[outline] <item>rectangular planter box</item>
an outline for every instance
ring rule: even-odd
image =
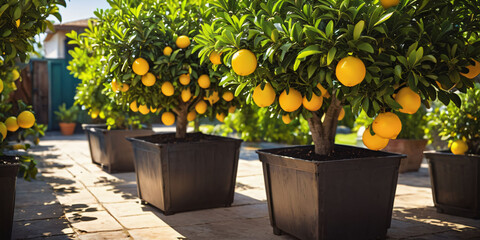
[[[90,144],[92,160],[92,162],[99,164],[109,173],[116,172],[131,172],[135,171],[133,150],[131,144],[125,139],[129,137],[146,136],[154,134],[153,130],[149,129],[129,130],[110,130],[99,128],[88,128]]]
[[[197,141],[188,142],[180,141],[173,143],[162,143],[161,139],[168,137],[173,138],[174,133],[164,133],[146,137],[129,138],[134,149],[138,192],[140,199],[160,209],[167,215],[179,212],[209,208],[230,206],[233,202],[236,177],[241,140],[216,136],[206,135],[199,133],[189,133],[188,136],[195,136]]]
[[[270,220],[275,234],[287,233],[301,239],[384,239],[390,226],[400,161],[405,156],[352,147],[336,145],[335,152],[348,151],[356,151],[367,157],[352,159],[321,161],[311,161],[279,155],[279,151],[305,148],[313,150],[313,146],[303,146],[279,149],[257,150],[263,166]]]
[[[91,155],[92,163],[99,164],[100,166],[101,162],[101,159],[102,155],[101,146],[105,145],[104,144],[103,141],[104,139],[97,135],[94,135],[92,131],[89,130],[93,128],[107,129],[107,126],[104,124],[82,124],[82,127],[85,132],[89,144],[89,148]]]
[[[480,155],[455,155],[447,151],[443,152],[424,152],[428,161],[432,188],[432,193],[435,206],[439,212],[460,216],[472,218],[480,218]]]
[[[11,239],[13,222],[15,204],[16,182],[19,167],[18,158],[13,156],[0,156],[0,239]],[[9,164],[2,164],[3,161]]]

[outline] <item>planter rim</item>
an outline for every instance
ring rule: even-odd
[[[94,132],[99,132],[104,133],[104,134],[108,132],[121,131],[152,131],[152,129],[151,128],[133,129],[109,129],[111,130],[104,128],[103,128],[94,127],[85,129]]]
[[[98,128],[107,127],[107,125],[103,123],[99,123],[101,124],[81,124],[83,130],[87,130],[91,128]]]
[[[0,168],[3,168],[16,167],[20,165],[19,160],[19,156],[3,155],[1,157],[0,155],[0,159],[5,158],[9,159],[6,161],[10,161],[13,163],[7,164],[1,164],[0,162]],[[14,161],[16,162],[13,162]]]
[[[422,141],[420,142],[428,141],[428,139],[412,139],[402,138],[398,138],[396,139],[390,139],[390,141]]]
[[[375,151],[359,147],[339,144],[335,144],[335,146],[345,147],[358,149],[373,152],[379,152],[384,154],[388,154],[389,155],[378,156],[360,157],[345,159],[340,159],[324,161],[307,160],[305,159],[287,156],[268,152],[270,150],[285,149],[304,148],[308,148],[313,146],[315,145],[300,145],[289,147],[273,148],[256,150],[257,155],[258,154],[262,154],[276,156],[281,156],[279,157],[295,160],[305,161],[308,162],[312,162],[316,164],[324,164],[330,162],[343,162],[355,160],[366,159],[374,159],[379,157],[384,158],[403,158],[407,157],[407,155],[387,152],[381,151]]]
[[[139,142],[148,144],[156,146],[160,148],[170,145],[174,144],[178,146],[186,144],[202,144],[206,142],[215,142],[215,140],[219,140],[220,139],[226,141],[237,142],[241,143],[244,140],[233,138],[220,136],[201,133],[202,132],[196,132],[194,133],[200,134],[206,136],[214,137],[214,139],[205,139],[201,141],[189,142],[166,143],[156,143],[144,140],[143,137],[127,137],[126,139],[131,142]],[[150,135],[153,136],[175,134],[175,132],[164,132],[162,133],[158,133]],[[189,134],[193,134],[191,133],[186,133]]]
[[[424,151],[424,155],[427,157],[433,155],[451,156],[465,157],[469,157],[479,159],[480,161],[480,155],[474,154],[458,155],[452,154],[450,150],[442,150],[440,151],[430,150],[428,151]]]

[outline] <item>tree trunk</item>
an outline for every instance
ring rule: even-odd
[[[177,114],[176,133],[176,138],[182,138],[182,139],[186,137],[187,130],[188,124],[187,116],[188,114],[188,105],[186,104],[180,104],[180,105],[177,109]]]
[[[198,118],[197,117],[194,121],[194,132],[199,132],[200,130],[200,123]]]
[[[341,110],[341,102],[332,94],[331,104],[328,108],[322,123],[322,116],[320,116],[316,113],[313,113],[313,117],[307,120],[312,134],[312,138],[314,142],[315,149],[315,153],[319,155],[332,155],[334,152],[334,146],[336,130],[338,121],[338,117]]]

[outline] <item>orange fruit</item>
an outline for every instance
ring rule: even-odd
[[[228,110],[229,113],[234,113],[236,110],[236,106],[230,106]]]
[[[17,118],[13,116],[10,117],[9,117],[5,120],[5,124],[7,128],[7,130],[13,132],[17,131],[19,127],[17,123]]]
[[[234,96],[232,92],[230,91],[225,92],[222,96],[222,97],[225,101],[230,102],[232,99],[233,101]]]
[[[395,101],[399,103],[402,107],[402,108],[398,110],[403,113],[412,114],[414,114],[419,109],[421,104],[421,100],[420,95],[415,92],[410,88],[408,87],[404,87],[397,93],[395,97]]]
[[[216,115],[216,119],[221,122],[224,122],[225,116],[226,118],[225,113],[217,113]]]
[[[92,119],[96,119],[98,116],[100,112],[100,110],[98,109],[92,109],[91,114],[90,114],[92,118]]]
[[[323,97],[312,94],[312,97],[310,101],[309,102],[306,96],[303,97],[303,105],[307,110],[312,111],[314,112],[319,110],[321,107],[323,103]]]
[[[183,85],[188,85],[190,82],[190,75],[188,74],[181,74],[179,77],[179,82]]]
[[[29,111],[22,111],[17,117],[17,123],[19,127],[24,128],[30,128],[34,125],[35,121],[35,117],[33,113]]]
[[[386,9],[390,8],[391,7],[397,6],[399,4],[400,0],[380,0],[381,5]]]
[[[322,95],[322,97],[327,98],[331,97],[330,96],[330,95],[326,89],[319,83],[318,85],[317,83],[317,88],[321,91]]]
[[[174,93],[174,87],[172,83],[167,81],[168,82],[164,82],[161,87],[161,92],[166,96],[172,96]]]
[[[192,121],[195,120],[196,116],[196,112],[194,111],[192,111],[187,114],[187,119],[188,121]]]
[[[161,117],[161,121],[165,124],[163,125],[169,126],[174,124],[175,122],[175,115],[173,113],[169,112],[164,112]]]
[[[210,54],[209,58],[212,63],[216,65],[217,65],[221,64],[221,60],[220,55],[222,54],[217,53],[219,52],[214,51]]]
[[[210,105],[212,105],[219,101],[220,100],[219,95],[220,94],[216,91],[214,91],[207,99],[210,103]]]
[[[7,134],[7,129],[6,125],[2,122],[0,122],[0,132],[2,136],[3,136],[2,141],[6,138]]]
[[[145,59],[141,58],[136,58],[132,66],[133,71],[138,75],[145,75],[149,70],[149,65],[147,61]]]
[[[291,121],[291,119],[289,115],[287,113],[286,115],[282,115],[282,121],[285,122],[283,123],[288,125]]]
[[[148,105],[141,105],[138,107],[138,111],[142,114],[145,115],[149,113],[150,111],[148,107],[146,106]]]
[[[246,76],[251,74],[256,70],[257,66],[257,59],[256,57],[250,50],[246,49],[241,49],[234,54],[232,58],[232,67],[234,71],[237,75],[244,76]]]
[[[4,81],[0,80],[0,93],[3,92],[4,86],[3,82]]]
[[[366,75],[366,69],[363,61],[358,58],[352,56],[348,56],[340,60],[336,67],[336,76],[339,81],[345,86],[350,87],[354,86],[362,82]]]
[[[141,79],[142,82],[145,86],[150,87],[148,86],[152,86],[154,85],[156,81],[156,77],[152,73],[148,72],[148,73],[142,76]]]
[[[466,142],[462,140],[457,140],[452,143],[450,148],[452,153],[456,155],[461,155],[465,154],[468,150],[468,146]]]
[[[168,46],[163,49],[163,54],[167,56],[170,56],[173,51],[171,47]]]
[[[467,78],[472,79],[479,75],[480,73],[480,63],[477,61],[472,59],[475,63],[475,65],[470,65],[466,67],[469,71],[466,73],[459,73],[462,75],[466,77]]]
[[[157,112],[158,109],[151,106],[150,107],[150,112],[154,113]]]
[[[205,113],[207,109],[207,105],[205,101],[201,100],[195,105],[195,109],[197,113],[201,114]]]
[[[402,124],[398,116],[395,114],[391,112],[386,112],[384,113],[380,113],[374,120],[372,124],[372,128],[375,133],[382,138],[395,139],[399,133],[400,133],[402,128]]]
[[[112,90],[113,92],[117,92],[119,90],[118,85],[116,81],[117,80],[112,80],[111,84]]]
[[[125,83],[122,83],[122,87],[121,91],[123,92],[127,92],[129,89],[129,85]]]
[[[343,119],[345,116],[345,112],[344,108],[341,108],[341,109],[340,113],[338,117],[338,121],[344,120]]]
[[[371,150],[375,150],[376,151],[380,150],[384,148],[388,145],[389,139],[380,137],[378,134],[372,135],[371,135],[370,131],[370,127],[364,131],[362,138],[362,140],[365,146]]]
[[[204,74],[202,75],[198,78],[198,83],[200,87],[204,89],[209,88],[211,83],[210,80],[209,76]]]
[[[289,89],[289,93],[288,95],[286,90],[283,91],[279,98],[279,102],[280,106],[284,111],[288,112],[292,112],[298,109],[302,104],[302,96],[300,92],[292,88]]]
[[[13,79],[14,81],[18,79],[19,79],[20,75],[20,73],[15,69],[13,70],[12,71]]]
[[[18,28],[20,26],[21,22],[20,18],[19,20],[18,18],[16,21],[16,27]]]
[[[190,89],[188,88],[183,90],[182,89],[181,96],[183,102],[188,102],[191,98],[191,94],[192,96]]]
[[[135,100],[129,104],[131,105],[129,106],[132,111],[134,112],[138,112],[138,110],[137,101]]]
[[[252,97],[256,105],[260,107],[267,107],[271,105],[275,100],[276,94],[273,88],[270,83],[266,83],[263,90],[261,88],[261,84],[258,85],[254,90],[253,95]]]
[[[189,46],[190,44],[191,43],[189,38],[187,37],[189,36],[181,35],[183,36],[179,36],[176,41],[176,44],[178,48],[185,48]]]

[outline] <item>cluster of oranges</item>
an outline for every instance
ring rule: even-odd
[[[33,113],[29,111],[22,111],[17,117],[13,116],[8,117],[5,121],[6,122],[0,122],[0,132],[3,136],[2,141],[4,140],[7,135],[7,130],[11,132],[14,132],[21,128],[27,129],[32,127],[35,123],[35,117]]]

